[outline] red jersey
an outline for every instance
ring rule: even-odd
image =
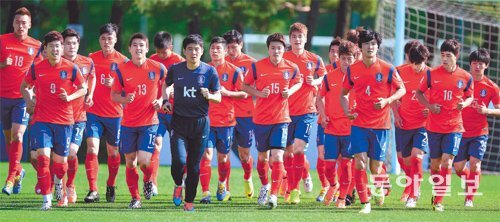
[[[185,61],[185,59],[181,56],[180,55],[175,53],[176,52],[172,52],[171,56],[165,59],[161,59],[156,53],[150,56],[150,59],[161,63],[165,66],[167,70],[173,65],[177,63]],[[169,98],[169,103],[173,105],[174,101],[173,103],[174,98],[172,97]],[[162,111],[164,110],[162,109],[158,110],[158,112],[164,114],[169,112]],[[164,83],[162,80],[160,83],[160,86],[161,88]]]
[[[81,55],[77,55],[76,59],[72,62],[76,64],[78,67],[81,73],[85,83],[88,85],[88,80],[90,76],[94,76],[95,78],[95,73],[93,61],[88,57],[83,56]],[[79,122],[86,121],[86,113],[84,108],[85,96],[83,96],[72,101],[73,111],[75,122]],[[75,84],[75,90],[77,90],[77,86]]]
[[[429,90],[429,95],[428,99],[430,104],[437,104],[441,105],[440,114],[434,114],[430,111],[426,128],[429,131],[437,133],[441,133],[464,132],[461,111],[457,109],[457,104],[465,99],[465,98],[473,96],[473,92],[474,88],[472,76],[467,72],[459,67],[452,73],[448,72],[442,65],[434,69],[428,71],[420,83],[419,90],[422,92]]]
[[[238,117],[251,117],[253,116],[254,108],[254,104],[252,96],[250,96],[245,99],[240,99],[234,100],[235,112],[235,116]],[[240,56],[234,59],[233,60],[230,56],[226,56],[225,60],[238,67],[239,67],[243,74],[243,78],[248,74],[251,67],[252,63],[256,62],[256,60],[248,55],[244,54],[241,54]]]
[[[340,96],[342,92],[342,85],[344,77],[344,73],[342,73],[341,69],[335,69],[327,74],[324,78],[320,90],[320,95],[324,97],[325,103],[325,114],[329,117],[329,121],[327,126],[325,129],[325,133],[328,134],[340,136],[346,136],[351,134],[351,125],[352,121],[346,116],[341,107],[340,100]],[[349,108],[350,110],[354,108],[356,103],[353,90],[349,94]]]
[[[336,69],[340,67],[338,63],[339,62],[334,62],[325,66],[326,72],[329,73]]]
[[[416,97],[416,93],[422,79],[429,68],[430,67],[426,67],[419,73],[415,72],[412,65],[401,65],[396,68],[402,79],[407,92],[400,100],[400,105],[398,109],[399,114],[402,120],[402,125],[401,129],[408,130],[420,128],[425,127],[427,118],[423,114],[423,110],[427,108],[419,103]]]
[[[282,97],[281,93],[285,88],[289,88],[294,85],[298,78],[299,72],[297,65],[288,60],[284,59],[275,66],[268,57],[253,63],[248,75],[244,79],[244,83],[250,85],[255,84],[255,88],[260,91],[267,87],[270,91],[268,98],[257,98],[253,119],[253,122],[257,124],[267,125],[291,122],[289,111],[288,99]]]
[[[236,101],[239,99],[234,99],[223,95],[220,103],[214,103],[210,102],[209,109],[210,126],[215,127],[221,127],[236,126],[234,101]],[[219,77],[219,81],[221,86],[230,91],[239,91],[241,87],[243,75],[241,70],[236,66],[228,62],[224,62],[224,63],[216,67],[217,72]],[[215,67],[213,63],[208,63],[211,65]]]
[[[159,123],[157,113],[152,104],[154,100],[161,97],[161,90],[159,82],[165,79],[167,71],[164,65],[150,59],[146,59],[145,63],[138,67],[131,61],[118,65],[115,74],[115,80],[113,83],[112,90],[116,92],[124,92],[125,94],[135,93],[135,98],[133,102],[125,105],[124,108],[124,112],[121,124],[127,127],[137,127],[154,125]]]
[[[74,85],[80,86],[80,85],[84,84],[84,80],[79,70],[77,65],[65,59],[61,59],[59,63],[52,67],[47,59],[46,59],[37,64],[33,64],[25,77],[25,82],[35,87],[36,101],[35,110],[36,114],[33,121],[51,123],[65,125],[70,125],[74,124],[74,119],[72,103],[70,102],[66,102],[59,98],[59,94],[61,94],[63,88],[70,96],[75,90]]]
[[[482,105],[487,106],[491,103],[495,106],[500,106],[500,93],[498,85],[496,84],[485,76],[479,81],[474,81],[474,99],[473,103],[469,106],[463,109],[462,114],[463,123],[465,130],[462,136],[467,138],[480,136],[483,135],[488,135],[488,127],[487,116],[479,113],[478,114],[477,109]]]
[[[6,34],[0,35],[0,62],[5,62],[9,56],[12,60],[12,64],[0,69],[1,74],[0,77],[0,97],[3,98],[15,99],[22,98],[22,94],[20,92],[20,86],[24,78],[32,63],[37,63],[41,61],[40,50],[41,42],[28,36],[28,38],[22,41],[16,38],[13,33]]]
[[[386,105],[382,110],[376,110],[374,104],[378,102],[378,98],[387,98],[391,96],[393,92],[401,87],[404,87],[398,73],[392,65],[378,58],[375,63],[368,67],[361,61],[356,62],[347,68],[347,78],[344,79],[343,88],[344,88],[354,91],[356,98],[356,108],[353,113],[359,113],[352,125],[364,128],[377,129],[390,129],[391,125],[390,118],[390,105]]]
[[[123,109],[121,104],[113,102],[110,98],[111,88],[104,85],[105,79],[114,76],[114,72],[118,66],[118,64],[122,64],[129,60],[128,58],[117,51],[115,51],[111,54],[106,57],[104,57],[102,50],[90,54],[89,57],[94,61],[96,77],[96,85],[94,91],[94,98],[93,96],[94,105],[86,111],[101,117],[117,118],[123,116]],[[117,79],[113,80],[116,81]]]

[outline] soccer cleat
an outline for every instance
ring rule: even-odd
[[[26,171],[23,169],[22,168],[20,175],[16,176],[14,183],[13,190],[13,194],[19,194],[22,188],[22,182],[26,174]]]
[[[13,183],[9,181],[7,181],[2,190],[2,192],[8,195],[11,195],[13,192]]]
[[[132,199],[128,207],[130,209],[138,209],[142,207],[142,203],[138,200],[136,199]]]
[[[335,195],[339,187],[340,187],[339,183],[336,183],[334,187],[330,186],[330,187],[327,192],[324,198],[324,205],[329,206],[331,203],[335,201]]]
[[[180,206],[183,200],[182,191],[183,193],[183,187],[181,184],[180,186],[176,185],[174,188],[173,197],[173,201],[175,205],[176,206]]]
[[[276,195],[270,195],[269,200],[268,202],[269,206],[270,209],[274,209],[276,208],[278,204],[277,197]]]
[[[409,198],[409,195],[404,193],[403,193],[400,199],[400,202],[407,202]]]
[[[61,183],[55,183],[54,186],[54,193],[55,193],[54,195],[57,201],[58,201],[62,200],[63,196],[63,184],[61,179]]]
[[[211,202],[211,195],[210,191],[206,191],[202,193],[202,199],[200,200],[200,204],[210,204]]]
[[[443,212],[444,210],[444,206],[440,203],[435,204],[433,205],[433,209],[434,211]]]
[[[226,197],[227,192],[225,184],[225,182],[220,182],[219,180],[218,187],[216,194],[216,197],[218,201],[221,201],[225,199]]]
[[[417,203],[416,199],[412,198],[408,198],[405,205],[406,208],[414,208],[416,207],[416,203]]]
[[[269,184],[267,185],[263,185],[260,190],[258,199],[257,201],[259,205],[264,206],[267,204],[269,192],[270,190],[270,186]]]
[[[282,182],[280,187],[279,194],[284,197],[286,197],[286,194],[289,193],[288,190],[288,182],[287,177],[286,177],[282,179]]]
[[[371,211],[371,205],[370,203],[366,203],[361,205],[361,210],[358,212],[361,214],[369,214]]]
[[[349,206],[355,203],[354,202],[353,196],[349,195],[346,195],[346,200],[345,198],[346,206]]]
[[[184,211],[187,212],[193,212],[195,211],[194,206],[194,204],[192,203],[186,203],[188,202],[184,203]]]
[[[152,196],[158,196],[159,192],[158,194],[158,189],[157,184],[156,186],[153,182],[152,191]]]
[[[67,198],[69,203],[76,203],[77,198],[77,194],[75,188],[75,187],[73,184],[72,186],[68,186],[66,189]]]
[[[296,204],[300,203],[300,191],[297,189],[295,189],[291,191],[290,196],[290,203],[292,204]]]
[[[150,200],[152,195],[153,183],[152,181],[147,181],[149,182],[144,182],[143,191],[144,196],[146,200]]]
[[[323,187],[320,191],[320,192],[316,199],[317,202],[323,202],[326,194],[328,190],[328,187]]]
[[[382,206],[384,203],[385,197],[384,193],[384,189],[381,187],[377,187],[376,189],[375,187],[374,199],[376,203],[378,206]]]
[[[309,174],[307,178],[303,180],[304,191],[307,193],[308,193],[312,192],[313,188],[313,183],[312,179],[310,175]]]
[[[99,202],[99,195],[97,191],[89,191],[89,192],[85,198],[84,197],[84,201],[87,203],[90,203]]]
[[[464,204],[465,207],[472,208],[473,206],[473,201],[471,200],[466,200]]]
[[[345,209],[346,207],[346,201],[342,199],[337,199],[336,203],[335,203],[337,208],[341,209]]]
[[[251,178],[248,180],[244,180],[244,191],[247,198],[251,199],[254,195],[254,189],[252,180]]]
[[[115,202],[116,195],[115,190],[116,190],[116,186],[107,186],[106,193],[106,200],[108,203],[112,203]]]
[[[230,191],[226,191],[226,195],[224,199],[221,201],[225,201],[223,202],[228,201],[232,200]]]
[[[47,211],[51,209],[52,207],[52,203],[50,202],[43,202],[42,206],[40,210],[45,211]]]
[[[68,198],[66,194],[64,194],[61,200],[58,201],[57,206],[60,207],[67,207],[68,205]]]

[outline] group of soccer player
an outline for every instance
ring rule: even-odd
[[[75,30],[51,31],[44,36],[43,44],[27,35],[31,25],[31,13],[24,7],[16,11],[13,24],[14,33],[0,35],[1,115],[9,162],[9,172],[2,192],[8,195],[19,193],[25,173],[20,164],[24,131],[28,128],[31,162],[39,177],[34,191],[43,197],[42,211],[52,209],[52,192],[61,207],[77,201],[74,182],[78,166],[77,152],[85,138],[87,146],[85,165],[90,190],[83,200],[88,203],[98,202],[100,198],[97,183],[100,137],[105,139],[108,159],[107,202],[115,202],[116,179],[123,154],[126,162],[126,180],[132,199],[128,208],[142,208],[137,167],[143,172],[143,195],[146,200],[158,194],[157,176],[163,137],[169,135],[172,158],[171,174],[174,181],[173,202],[177,207],[184,203],[184,211],[193,211],[198,182],[202,188],[201,204],[211,204],[210,182],[213,153],[217,153],[218,172],[217,201],[230,201],[230,151],[237,153],[243,169],[244,194],[248,199],[254,196],[252,177],[254,161],[249,151],[254,141],[258,151],[257,170],[261,184],[257,202],[272,209],[277,207],[280,194],[290,204],[300,204],[300,181],[304,180],[305,192],[311,192],[313,187],[306,154],[314,121],[318,123],[318,153],[317,168],[322,188],[316,200],[330,206],[334,201],[337,208],[345,208],[352,203],[355,188],[362,206],[360,213],[371,213],[371,196],[380,207],[390,190],[384,161],[393,111],[398,161],[408,180],[401,198],[407,208],[414,208],[420,195],[423,154],[430,152],[434,211],[444,211],[442,200],[450,186],[452,166],[467,185],[466,207],[472,207],[481,172],[481,162],[488,138],[487,115],[500,116],[500,98],[498,86],[484,75],[490,61],[488,50],[480,48],[469,55],[470,74],[456,65],[461,45],[454,39],[444,41],[440,48],[442,64],[434,69],[425,65],[431,53],[421,42],[414,40],[405,45],[406,64],[396,67],[376,56],[383,39],[378,32],[362,29],[350,30],[345,39],[335,38],[329,46],[329,65],[325,66],[320,56],[305,50],[308,28],[299,22],[290,25],[288,45],[283,34],[275,33],[267,37],[268,58],[257,60],[243,53],[243,36],[234,29],[221,36],[213,37],[209,46],[210,64],[200,61],[205,49],[202,37],[195,34],[187,36],[182,43],[184,58],[173,52],[172,37],[168,32],[158,32],[154,38],[155,53],[148,59],[149,45],[148,37],[141,33],[132,34],[129,41],[130,59],[114,49],[117,40],[118,26],[108,23],[99,28],[100,49],[87,57],[77,54],[81,38]],[[367,169],[371,172],[375,189],[370,190]]]

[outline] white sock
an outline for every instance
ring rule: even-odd
[[[46,194],[48,195],[42,195],[43,200],[44,204],[45,202],[50,203],[51,203],[52,199],[52,195],[50,194]]]

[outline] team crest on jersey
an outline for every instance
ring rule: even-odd
[[[459,89],[463,88],[464,84],[462,80],[460,80],[457,82],[457,86]]]
[[[83,66],[81,69],[82,74],[84,75],[88,74],[88,70],[86,66]]]
[[[308,63],[307,61],[306,67],[308,70],[312,70],[313,68],[313,63],[309,61]]]
[[[283,74],[284,79],[288,80],[290,78],[290,74],[288,70],[286,71],[284,71]]]
[[[201,86],[203,86],[205,82],[205,76],[201,75],[200,74],[197,78],[197,83]]]
[[[117,65],[118,67],[117,63],[112,63],[110,68],[111,68],[112,71],[116,71],[117,69]]]
[[[28,50],[28,54],[32,56],[33,54],[34,56],[35,50],[35,49],[31,47],[29,47]]]
[[[245,74],[247,70],[245,66],[240,66],[242,67],[239,67],[244,74]]]
[[[227,73],[223,73],[222,76],[222,81],[227,82],[229,77]]]
[[[154,71],[150,71],[149,73],[148,71],[148,77],[150,80],[154,80],[155,78],[155,72]]]
[[[382,82],[383,78],[383,77],[381,73],[377,73],[376,76],[376,81],[378,82]]]
[[[67,72],[65,70],[61,70],[63,71],[60,71],[60,78],[62,79],[66,79],[67,77]]]
[[[486,97],[487,93],[488,92],[484,89],[483,88],[480,92],[480,96],[482,97]]]

